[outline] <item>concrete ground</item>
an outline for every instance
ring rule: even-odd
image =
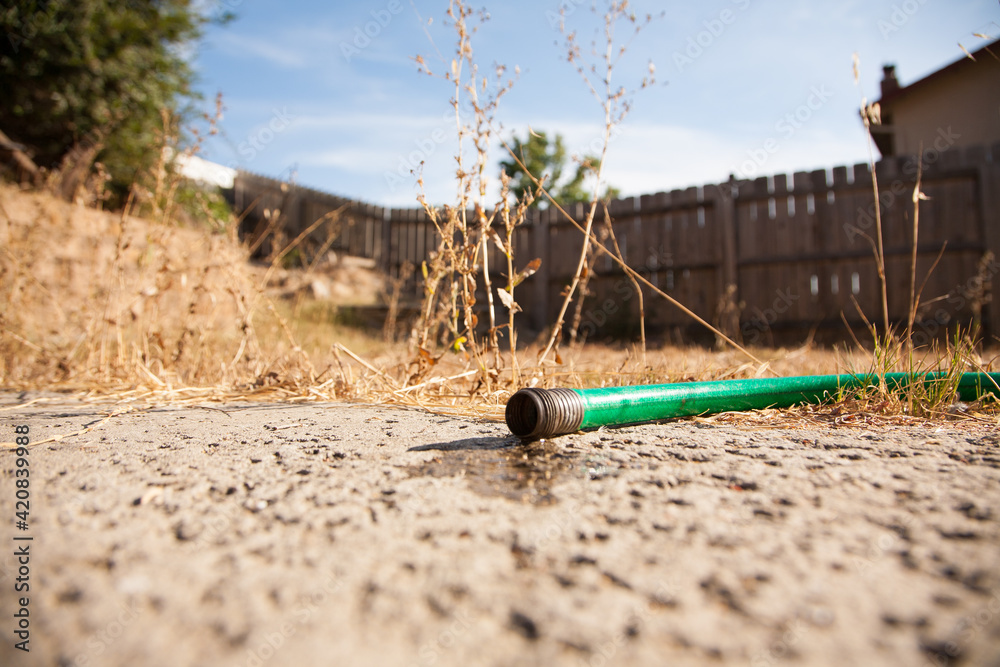
[[[65,399],[21,405],[34,396],[0,395],[0,442],[14,442],[16,425],[28,425],[32,442],[68,435],[33,447],[20,468],[14,450],[0,450],[0,665],[402,665],[591,665],[1000,665],[1000,435],[993,426],[964,423],[903,427],[762,429],[687,420],[571,435],[526,446],[511,438],[504,424],[383,407],[336,404],[244,404],[154,408],[104,418],[112,408]],[[16,470],[30,470],[28,529],[16,530]],[[29,653],[16,649],[17,614],[29,609]],[[13,591],[22,573],[16,552],[29,544],[28,593]]]

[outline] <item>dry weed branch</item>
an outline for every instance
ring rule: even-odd
[[[598,250],[609,257],[630,277],[650,289],[712,332],[731,346],[748,357],[760,366],[764,366],[764,362],[699,316],[674,298],[660,289],[602,245],[592,232],[589,238]],[[520,165],[530,177],[538,190],[563,217],[581,232],[586,233],[585,228],[574,219],[549,193],[539,180],[529,173],[521,162]],[[510,154],[520,163],[519,159],[505,142],[504,144]]]
[[[881,125],[880,107],[877,103],[869,105],[866,98],[862,95],[860,112],[862,117],[866,133],[866,140],[869,157],[869,164],[875,203],[876,245],[875,253],[876,267],[880,282],[883,325],[883,331],[887,336],[890,330],[887,291],[887,282],[883,235],[878,183],[874,155],[872,132],[871,127],[875,125]],[[860,86],[860,60],[856,52],[853,57],[853,71],[855,84]]]
[[[561,10],[560,30],[565,36],[565,46],[568,59],[602,107],[604,115],[604,125],[600,161],[596,169],[594,190],[582,229],[584,237],[576,268],[547,341],[538,359],[539,365],[543,364],[550,353],[560,340],[567,310],[585,277],[588,257],[592,253],[593,225],[599,199],[608,149],[614,128],[622,123],[631,106],[628,92],[624,87],[614,88],[611,83],[615,69],[632,41],[654,18],[649,14],[642,22],[630,10],[628,0],[614,0],[604,15],[602,70],[599,74],[597,63],[589,63],[584,56],[574,31],[566,33],[565,8]],[[633,33],[620,45],[615,44],[615,30],[620,20],[632,25]],[[651,61],[647,76],[642,79],[639,89],[654,84],[655,69]],[[509,153],[540,188],[540,183],[526,168],[520,158],[507,146]],[[596,38],[591,52],[597,56]],[[585,295],[581,292],[579,312]],[[575,326],[571,335],[575,338]],[[593,82],[596,77],[601,84]]]

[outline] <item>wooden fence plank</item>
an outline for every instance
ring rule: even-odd
[[[991,290],[991,300],[987,307],[987,313],[984,320],[987,325],[989,334],[995,339],[1000,339],[1000,141],[989,147],[986,154],[991,160],[978,163],[978,202],[981,215],[984,250],[992,255],[992,259],[986,263],[985,277]]]

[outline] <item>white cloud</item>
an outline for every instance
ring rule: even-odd
[[[376,172],[384,169],[386,165],[386,156],[383,152],[370,148],[344,148],[338,149],[321,150],[313,152],[301,153],[294,156],[295,161],[303,166],[332,167],[359,172]]]
[[[454,129],[454,117],[451,111],[439,115],[404,113],[395,114],[354,112],[348,113],[332,112],[328,114],[320,113],[305,114],[297,117],[296,123],[299,127],[314,130],[332,129],[358,131],[363,130],[375,133],[371,138],[376,140],[388,133],[393,134],[414,129],[432,131],[437,128],[447,131]]]
[[[605,181],[628,195],[636,195],[724,180],[728,177],[727,156],[734,156],[733,146],[722,137],[704,130],[669,124],[626,124],[611,138],[605,163]],[[603,127],[595,123],[562,123],[554,121],[535,126],[536,131],[546,130],[550,136],[555,133],[563,135],[567,153],[571,155],[600,154],[603,137]],[[523,129],[517,132],[523,137]]]
[[[308,62],[302,53],[277,44],[271,39],[260,38],[229,32],[222,31],[215,33],[213,39],[214,44],[226,54],[238,57],[261,59],[282,67],[291,68],[300,68],[305,66]]]

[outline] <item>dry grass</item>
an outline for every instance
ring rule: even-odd
[[[508,379],[487,390],[470,371],[469,354],[455,351],[436,355],[416,381],[407,346],[386,342],[379,334],[335,324],[335,306],[306,297],[276,298],[290,280],[286,271],[265,271],[248,263],[247,253],[230,231],[214,232],[105,212],[4,185],[0,191],[0,386],[10,389],[85,392],[91,395],[178,401],[210,398],[353,399],[455,407],[476,403],[499,407],[516,387]],[[650,368],[643,370],[634,352],[589,347],[566,359],[562,368],[549,365],[530,370],[525,382],[549,387],[574,375],[573,386],[596,385],[611,363],[625,377],[677,379],[731,371],[721,356],[712,364],[673,348],[652,356]],[[266,274],[273,284],[262,283]]]
[[[248,264],[246,251],[229,231],[215,232],[99,211],[9,186],[0,186],[0,387],[158,396],[208,395],[349,398],[456,406],[478,402],[498,407],[516,387],[510,379],[498,380],[489,392],[471,376],[443,381],[471,370],[469,354],[453,350],[437,354],[417,383],[412,381],[412,360],[406,345],[386,342],[380,334],[335,324],[331,305],[305,297],[278,299],[261,281],[264,271]],[[522,384],[584,386],[618,383],[744,377],[758,372],[736,353],[672,347],[651,351],[643,365],[639,349],[590,346],[566,353],[563,363],[528,366]],[[814,350],[789,352],[758,351],[769,358],[774,372],[832,372],[839,363],[835,353]],[[521,350],[522,358],[533,359],[538,351],[530,346]],[[271,273],[287,283],[287,272]]]
[[[165,392],[188,387],[252,388],[266,385],[277,376],[294,383],[314,382],[308,363],[296,357],[296,342],[274,335],[283,327],[269,300],[231,231],[214,232],[98,211],[60,201],[41,193],[27,194],[7,185],[0,187],[0,300],[0,385],[11,388],[57,389],[106,393],[128,390]]]

